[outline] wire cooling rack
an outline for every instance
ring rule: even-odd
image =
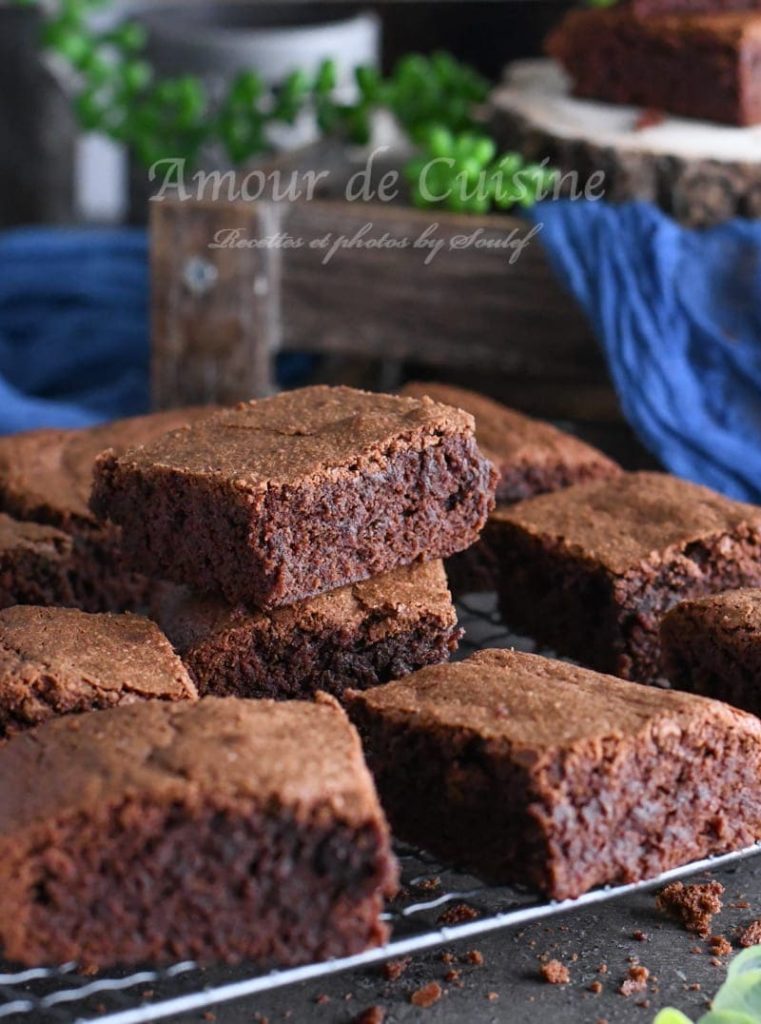
[[[102,972],[92,977],[78,973],[74,963],[51,969],[16,970],[0,963],[0,1019],[27,1024],[79,1024],[97,1019],[98,1024],[139,1024],[203,1009],[238,998],[421,951],[510,926],[518,926],[565,911],[582,908],[689,874],[743,859],[761,850],[759,845],[686,865],[644,882],[595,890],[575,900],[551,902],[514,888],[487,886],[408,847],[396,847],[402,869],[402,891],[386,913],[393,933],[387,946],[347,958],[274,972],[258,972],[251,967],[200,969],[189,961],[163,969]],[[483,647],[513,647],[533,651],[533,644],[509,633],[499,619],[493,595],[477,595],[459,604],[459,616],[465,631],[459,658]]]

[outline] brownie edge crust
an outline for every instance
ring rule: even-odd
[[[394,833],[497,884],[525,883],[559,899],[575,897],[596,886],[646,879],[688,861],[754,842],[761,837],[761,796],[757,782],[761,768],[761,721],[709,699],[630,683],[553,660],[510,651],[487,650],[458,663],[429,668],[374,690],[347,693],[348,712],[362,735],[369,764]]]
[[[96,513],[122,525],[124,550],[134,568],[204,591],[221,591],[230,602],[243,601],[260,608],[280,607],[415,561],[448,556],[473,544],[492,506],[497,472],[477,449],[472,416],[436,403],[338,388],[312,387],[241,405],[124,454],[105,453],[97,461],[91,505]]]
[[[188,958],[201,963],[251,961],[268,968],[352,954],[385,941],[388,931],[380,917],[384,895],[395,891],[397,874],[387,828],[355,733],[336,704],[210,699],[173,705],[152,702],[55,720],[19,736],[0,749],[0,939],[6,959],[30,965],[76,961],[82,966],[159,963]]]

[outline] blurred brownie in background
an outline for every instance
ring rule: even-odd
[[[73,604],[87,611],[134,610],[146,605],[153,585],[146,577],[124,569],[120,553],[120,530],[112,524],[99,523],[88,507],[95,457],[106,448],[118,451],[153,440],[169,430],[209,414],[213,409],[189,408],[130,418],[80,430],[43,429],[0,437],[0,510],[19,522],[44,524],[57,552],[55,558],[48,544],[46,560],[42,559],[43,549],[38,547],[37,565],[48,583],[41,587],[37,578],[23,575],[26,566],[33,570],[30,551],[23,559],[17,545],[13,578],[6,576],[6,583],[12,582],[13,589],[4,588],[6,596],[15,594],[18,602]],[[69,559],[68,584],[56,590],[51,580],[65,571],[65,559]],[[20,527],[12,527],[5,520],[5,536],[19,533]],[[51,527],[70,538],[68,545],[59,533],[53,534]]]
[[[478,393],[446,384],[411,382],[403,387],[401,394],[419,398],[425,395],[438,402],[460,408],[473,415],[476,425],[476,440],[483,454],[495,465],[498,475],[496,499],[498,505],[508,505],[535,495],[559,490],[577,483],[610,478],[622,472],[620,466],[599,450],[550,424],[520,413]],[[494,589],[494,557],[483,534],[473,546],[447,560],[446,567],[451,586],[456,595]]]
[[[663,672],[674,687],[722,700],[761,716],[761,590],[744,588],[694,600],[681,601],[663,619],[660,630]]]
[[[576,96],[612,103],[651,108],[690,118],[742,126],[761,123],[761,13],[729,11],[705,13],[664,14],[643,18],[626,5],[609,8],[576,9],[569,11],[547,39],[547,52],[567,70]]]
[[[219,597],[197,594],[169,583],[157,589],[153,615],[187,665],[202,695],[309,699],[319,689],[340,698],[347,687],[366,688],[401,677],[424,666],[447,660],[456,648],[461,634],[441,561],[411,565],[271,612],[254,611],[241,604],[231,606]]]
[[[74,606],[77,602],[76,594],[74,543],[70,536],[57,528],[38,523],[18,521],[0,512],[0,608],[21,604]]]
[[[639,472],[569,488],[557,494],[540,496],[494,512],[487,533],[497,557],[500,605],[506,624],[558,652],[599,670],[642,682],[656,682],[661,674],[659,632],[662,617],[678,602],[730,589],[761,585],[761,508],[728,499],[709,489],[663,473]]]

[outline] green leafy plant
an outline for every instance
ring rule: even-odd
[[[320,131],[363,145],[370,141],[373,115],[382,108],[390,111],[421,153],[406,170],[415,204],[473,212],[531,205],[549,180],[546,168],[525,164],[516,153],[496,158],[493,141],[477,132],[476,109],[488,95],[488,83],[471,68],[442,52],[428,57],[414,54],[402,58],[388,78],[369,66],[355,69],[357,100],[348,104],[337,97],[337,68],[333,60],[324,61],[314,76],[297,70],[272,90],[253,69],[236,75],[221,98],[212,98],[204,82],[190,75],[158,79],[144,56],[146,37],[144,26],[130,20],[113,29],[99,31],[93,28],[93,14],[109,0],[58,0],[46,19],[41,42],[66,75],[77,117],[85,131],[101,133],[125,145],[146,168],[166,158],[184,159],[189,166],[198,165],[206,151],[221,150],[233,165],[240,165],[270,150],[270,129],[277,124],[293,124],[304,109],[314,111]],[[438,163],[439,184],[453,186],[445,200],[427,200],[420,178],[427,161],[444,152],[453,162],[446,175]],[[483,178],[486,183],[476,196],[465,186]],[[36,0],[16,0],[28,4]]]
[[[761,944],[745,949],[730,962],[726,979],[715,996],[710,1010],[701,1016],[695,1024],[761,1024]],[[654,1024],[694,1024],[685,1014],[673,1008],[667,1008],[660,1011],[655,1018]]]

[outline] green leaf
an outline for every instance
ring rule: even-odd
[[[683,1013],[677,1009],[671,1008],[664,1008],[655,1017],[653,1024],[693,1024],[693,1022]]]
[[[731,959],[727,974],[727,981],[733,979],[750,971],[761,970],[761,945],[755,945],[745,949]]]

